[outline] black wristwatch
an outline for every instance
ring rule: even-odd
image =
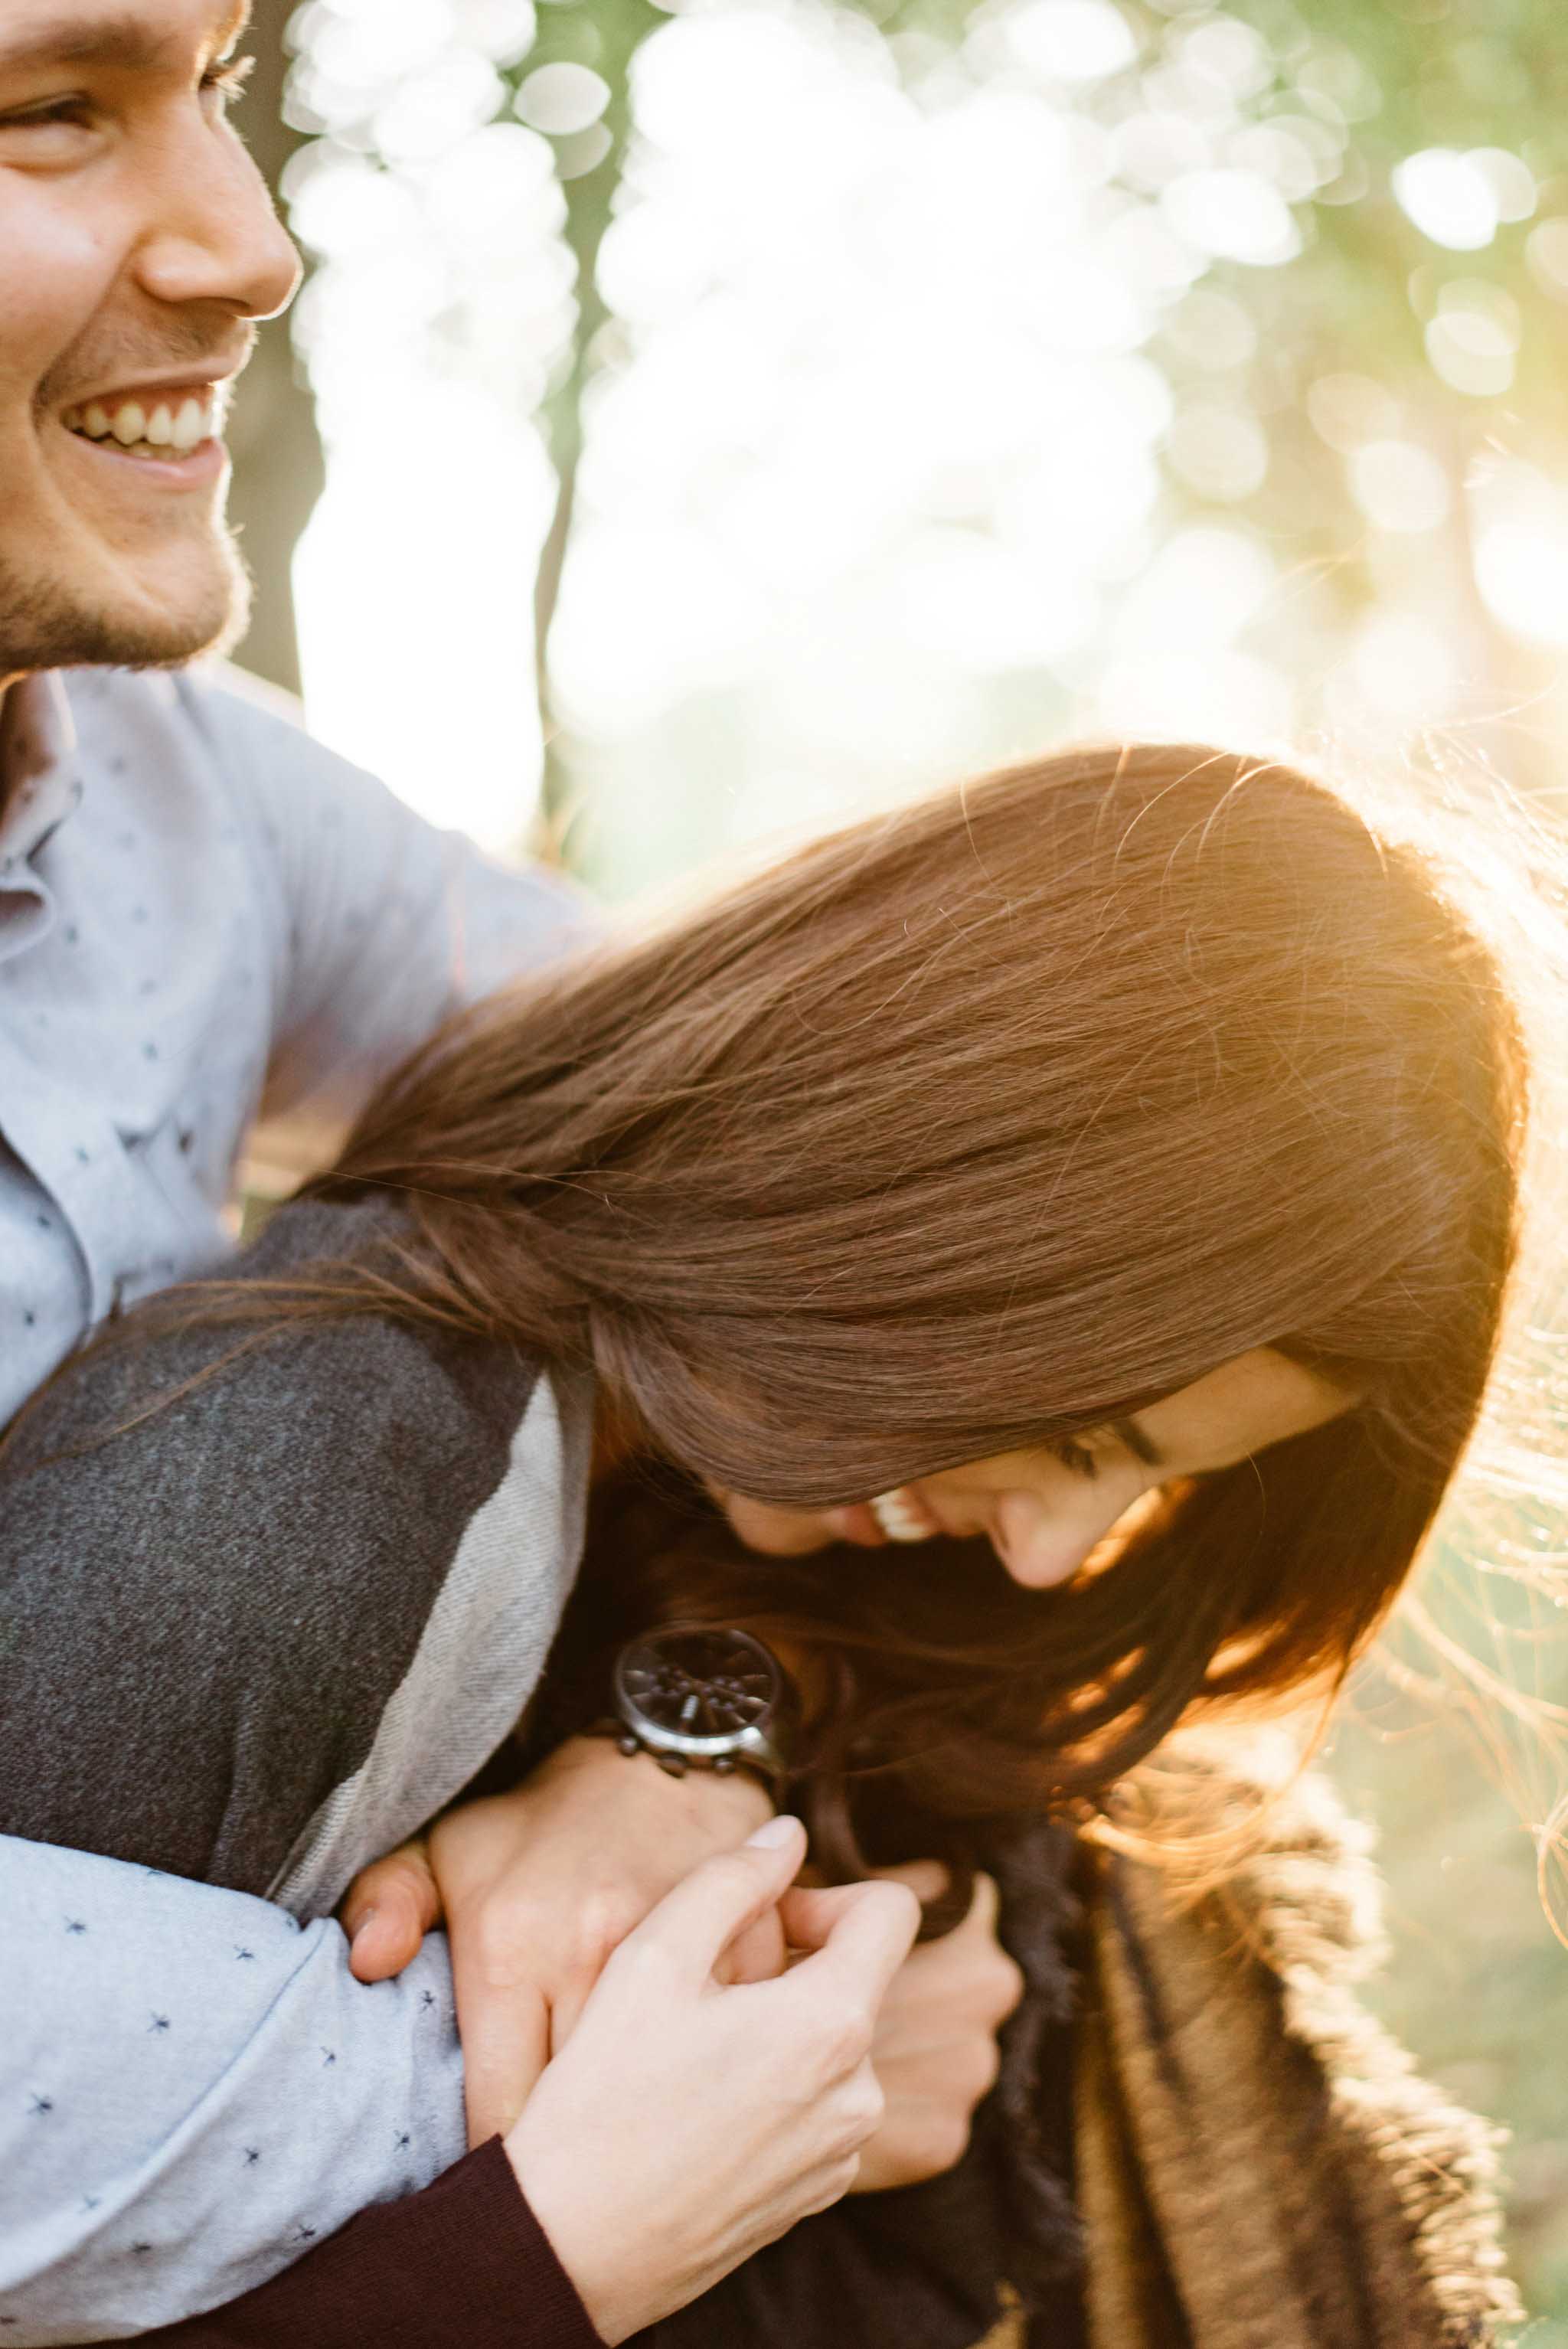
[[[762,1641],[738,1629],[679,1623],[646,1633],[626,1642],[615,1658],[610,1680],[614,1718],[593,1724],[598,1733],[614,1735],[626,1754],[648,1754],[670,1775],[684,1775],[689,1768],[727,1775],[744,1767],[760,1776],[777,1800],[789,1767],[790,1734],[798,1712],[794,1688],[781,1664]]]

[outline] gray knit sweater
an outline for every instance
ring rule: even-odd
[[[226,2300],[280,2268],[366,2203],[428,2181],[461,2149],[460,2075],[443,1946],[432,1942],[415,1976],[366,1992],[347,1980],[330,1913],[356,1870],[449,1802],[505,1738],[540,1677],[581,1552],[592,1425],[591,1385],[503,1350],[362,1317],[278,1334],[232,1361],[236,1331],[205,1327],[84,1358],[35,1406],[0,1467],[1,1835],[0,1845],[0,1992],[8,2017],[0,2095],[0,2338],[24,2344],[116,2337]],[[286,1208],[238,1268],[241,1278],[275,1276],[373,1242],[393,1211],[379,1204]],[[203,1896],[172,1885],[166,1920],[129,1892],[150,1870],[228,1889]],[[126,1864],[118,1870],[37,1845],[84,1847]]]

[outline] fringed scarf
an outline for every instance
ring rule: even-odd
[[[1425,2083],[1354,1993],[1377,1951],[1376,1881],[1363,1845],[1320,1778],[1304,1778],[1281,1795],[1202,1750],[1176,1744],[1139,1782],[1150,1821],[1220,1833],[1266,1808],[1265,1826],[1218,1890],[1178,1900],[1162,1872],[1137,1860],[1080,1847],[1066,1828],[1042,1824],[987,1856],[1001,1892],[1001,1937],[1026,1973],[1026,1998],[1003,2034],[1001,2072],[959,2166],[926,2185],[849,2199],[798,2228],[689,2308],[637,2337],[642,2349],[1484,2349],[1522,2313],[1501,2266],[1494,2133]]]

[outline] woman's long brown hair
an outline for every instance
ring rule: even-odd
[[[435,1039],[377,1098],[316,1195],[401,1195],[413,1220],[407,1243],[271,1300],[276,1313],[385,1309],[593,1365],[614,1407],[692,1477],[782,1506],[830,1506],[1132,1413],[1253,1347],[1276,1346],[1342,1382],[1357,1403],[1336,1422],[1168,1495],[1109,1568],[1064,1594],[1014,1594],[936,1554],[901,1562],[910,1599],[878,1617],[886,1671],[906,1682],[904,1720],[965,1803],[993,1809],[999,1785],[1081,1791],[1126,1768],[1199,1699],[1274,1692],[1346,1670],[1403,1580],[1472,1426],[1491,1365],[1513,1247],[1525,1075],[1511,1004],[1491,957],[1413,852],[1381,839],[1334,792],[1288,766],[1170,747],[1075,751],[1009,770],[829,837],[676,924],[476,1009]]]

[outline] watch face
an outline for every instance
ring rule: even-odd
[[[696,1755],[742,1753],[760,1743],[778,1708],[782,1683],[781,1670],[767,1648],[748,1634],[733,1630],[696,1627],[664,1630],[630,1643],[616,1661],[615,1692],[622,1717],[651,1744]]]

